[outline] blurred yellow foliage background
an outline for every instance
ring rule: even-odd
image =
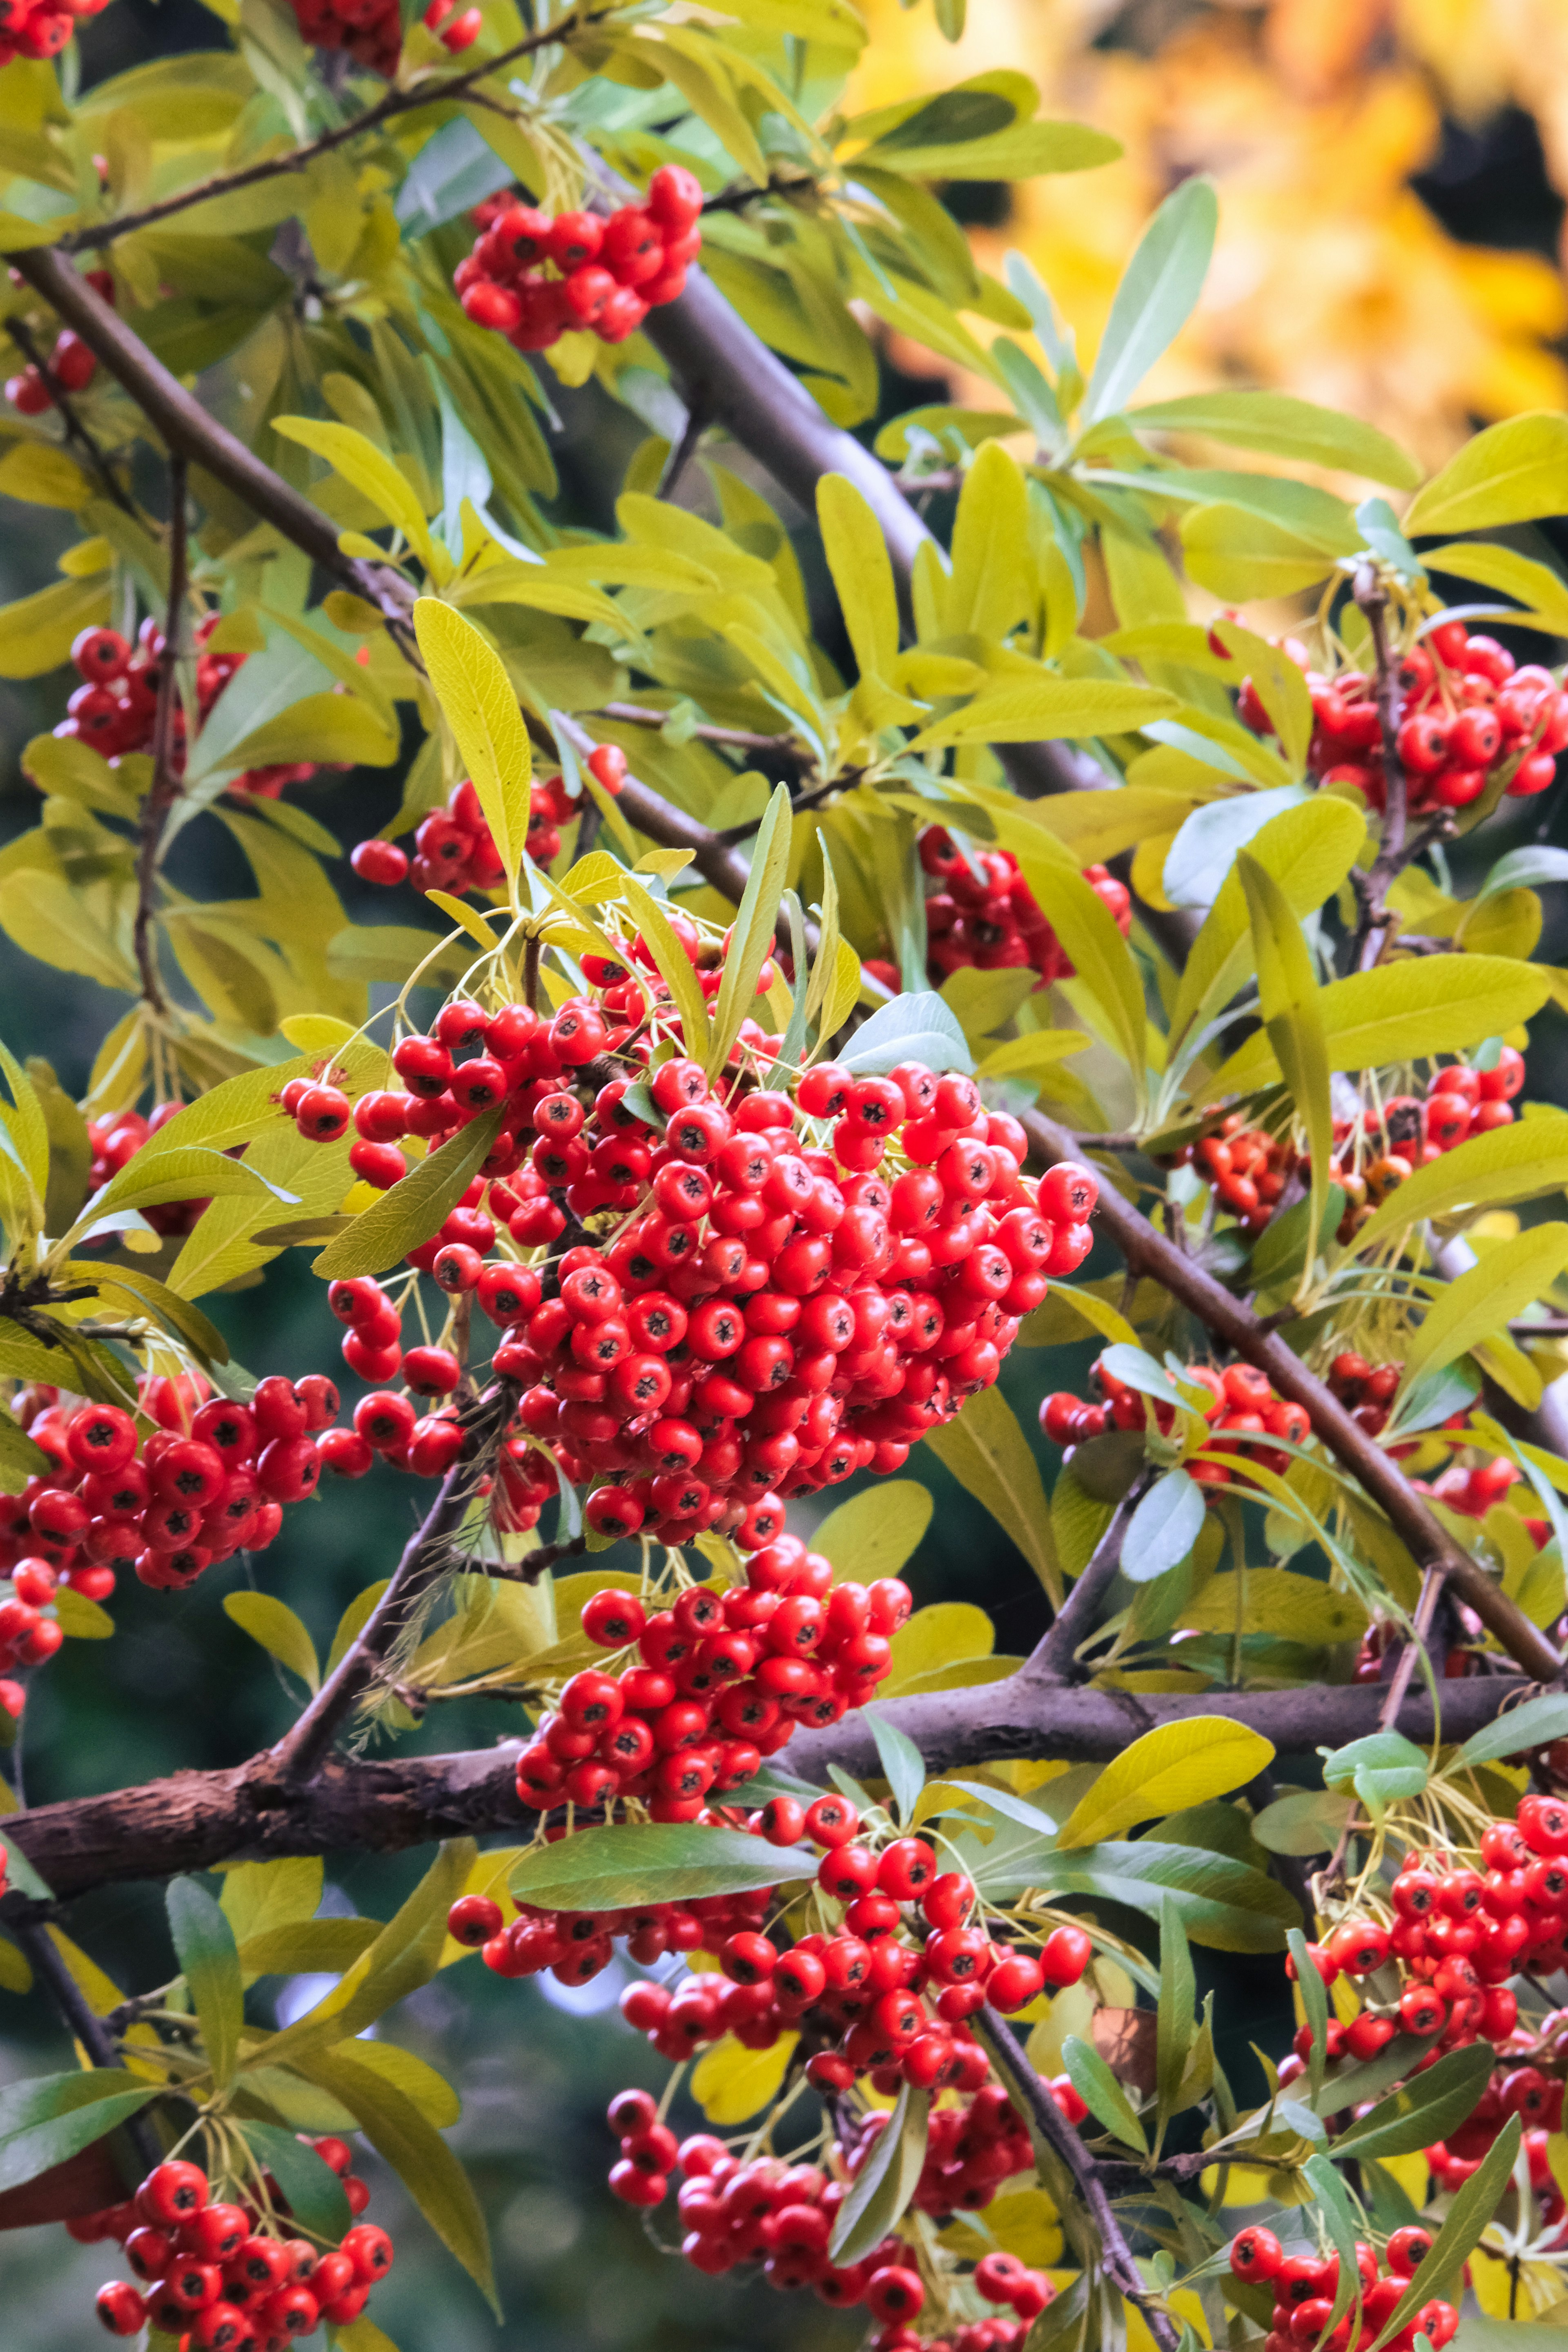
[[[977,257],[994,271],[1010,246],[1030,257],[1091,357],[1119,276],[1147,217],[1179,178],[1201,170],[1216,181],[1221,225],[1213,270],[1195,317],[1146,388],[1156,398],[1227,381],[1281,388],[1373,421],[1435,467],[1479,421],[1530,409],[1568,406],[1568,299],[1557,257],[1456,240],[1409,185],[1441,152],[1445,118],[1477,126],[1510,104],[1533,115],[1552,185],[1568,194],[1568,0],[1265,0],[1265,5],[1206,5],[1206,0],[969,0],[967,26],[956,45],[943,38],[928,1],[863,0],[873,37],[849,98],[857,107],[879,106],[1001,67],[1027,71],[1042,87],[1044,113],[1089,121],[1123,142],[1124,158],[1099,171],[1021,184],[1005,226],[971,229]]]

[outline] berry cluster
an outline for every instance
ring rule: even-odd
[[[1375,2247],[1360,2242],[1355,2248],[1361,2294],[1359,2331],[1354,2308],[1330,2329],[1340,2283],[1340,2256],[1314,2249],[1289,2254],[1272,2231],[1265,2228],[1244,2229],[1232,2242],[1229,2253],[1231,2275],[1240,2281],[1269,2284],[1276,2294],[1271,2331],[1264,2340],[1263,2352],[1298,2352],[1315,2343],[1322,2352],[1356,2352],[1378,2340],[1433,2243],[1431,2233],[1420,2226],[1398,2228],[1389,2239],[1381,2263]],[[1388,2341],[1388,2352],[1409,2352],[1420,2333],[1437,2352],[1454,2338],[1459,2315],[1451,2304],[1436,2297],[1425,2303]]]
[[[323,1376],[310,1375],[295,1384],[278,1375],[261,1381],[247,1406],[212,1396],[205,1380],[193,1371],[178,1377],[146,1376],[138,1382],[139,1412],[155,1425],[143,1440],[136,1417],[114,1405],[62,1402],[57,1391],[34,1390],[17,1415],[52,1465],[0,1503],[0,1572],[11,1576],[14,1597],[0,1602],[0,1639],[11,1662],[36,1665],[59,1647],[60,1625],[43,1613],[59,1583],[100,1603],[112,1595],[121,1570],[156,1589],[184,1588],[213,1562],[268,1547],[280,1528],[283,1506],[307,1498],[318,1482],[323,1458],[314,1433],[329,1431],[338,1411],[337,1391]]]
[[[741,1789],[789,1740],[797,1724],[824,1728],[870,1696],[890,1671],[892,1637],[910,1614],[910,1590],[898,1579],[834,1585],[832,1563],[792,1535],[781,1535],[752,1554],[744,1580],[721,1594],[710,1584],[689,1585],[669,1606],[649,1615],[634,1594],[595,1594],[583,1620],[589,1638],[636,1655],[617,1677],[591,1668],[572,1677],[517,1761],[517,1790],[522,1804],[539,1811],[563,1801],[589,1809],[628,1798],[646,1802],[655,1821],[697,1820],[710,1797]],[[777,1843],[798,1842],[806,1818],[792,1800],[779,1799],[756,1818],[755,1832]],[[552,1933],[598,1946],[606,1959],[612,1932],[641,1933],[649,1922],[612,1931],[584,1916]],[[716,1913],[696,1906],[705,1938],[723,1958],[731,1907],[749,1898],[723,1897]],[[857,1826],[852,1810],[834,1797],[813,1807],[814,1832],[831,1816]],[[542,1956],[548,1939],[541,1935],[524,1948]]]
[[[66,0],[66,5],[58,5],[58,0],[9,0],[0,40],[0,68],[18,58],[50,59],[59,55],[72,40],[77,19],[99,15],[109,0]],[[37,372],[27,370],[37,384]]]
[[[69,5],[58,8],[41,4],[26,13],[12,1],[14,14],[0,35],[0,68],[17,56],[53,57],[70,40],[76,16],[98,14],[109,0],[72,0]],[[87,390],[96,373],[98,361],[90,348],[69,328],[58,331],[47,362],[47,375],[60,391],[70,394]],[[31,362],[4,384],[5,396],[22,415],[40,415],[55,404],[55,394],[42,371]],[[84,273],[86,282],[111,307],[115,300],[114,279],[110,270],[95,269]],[[28,36],[49,45],[35,48],[24,45]]]
[[[53,730],[57,737],[79,740],[114,763],[121,755],[152,751],[165,638],[151,615],[142,622],[134,649],[120,633],[104,626],[81,631],[72,646],[72,660],[83,681],[69,697],[67,718]],[[317,772],[314,762],[274,763],[231,777],[227,790],[276,799],[288,784],[309,781]],[[211,653],[202,650],[195,665],[195,684],[200,717],[204,722],[222,690],[247,656],[240,653]],[[176,775],[183,772],[187,751],[184,709],[176,697],[172,712],[173,735],[171,764]],[[194,633],[198,647],[204,648],[222,620],[216,612],[205,615]]]
[[[1300,1159],[1288,1134],[1277,1137],[1246,1124],[1240,1114],[1231,1114],[1211,1133],[1192,1143],[1181,1146],[1171,1157],[1171,1166],[1194,1165],[1213,1185],[1219,1201],[1234,1213],[1244,1231],[1252,1235],[1263,1232]]]
[[[1521,2143],[1529,2168],[1532,2192],[1546,2230],[1563,2222],[1565,2207],[1550,2162],[1548,2144],[1554,2132],[1561,2132],[1563,2090],[1562,2079],[1550,2078],[1532,2066],[1521,2066],[1495,2072],[1468,2119],[1423,2152],[1438,2190],[1456,2190],[1479,2169],[1496,2137],[1512,2116],[1519,2116],[1526,2126]],[[1559,2248],[1568,2242],[1568,2233],[1559,2228],[1555,2242]]]
[[[396,73],[403,45],[402,16],[396,0],[292,0],[301,37],[317,48],[345,51],[356,63],[391,80]],[[468,49],[483,30],[482,8],[473,5],[452,14],[459,0],[429,0],[421,20],[451,54]]]
[[[1040,985],[1074,976],[1074,970],[1011,852],[1001,849],[965,849],[942,826],[922,828],[916,842],[923,871],[940,886],[926,899],[929,972],[936,986],[958,969],[1032,969],[1040,974]],[[1091,865],[1082,876],[1110,910],[1125,938],[1131,930],[1131,897],[1126,887],[1101,865]]]
[[[356,1126],[355,1172],[384,1188],[402,1179],[406,1164],[395,1139],[415,1133],[432,1146],[482,1112],[505,1105],[505,1124],[466,1202],[408,1260],[457,1298],[471,1293],[506,1331],[492,1369],[521,1389],[521,1431],[548,1446],[572,1484],[599,1484],[586,1508],[596,1531],[686,1540],[706,1527],[739,1525],[756,1502],[844,1479],[858,1468],[898,1469],[914,1443],[995,1379],[1022,1317],[1089,1254],[1097,1179],[1066,1162],[1032,1185],[1020,1172],[1027,1139],[1016,1119],[984,1110],[973,1081],[910,1063],[884,1078],[821,1064],[785,1091],[758,1087],[747,1071],[714,1082],[684,1056],[650,1064],[647,1013],[668,1013],[668,989],[630,974],[652,960],[639,937],[622,965],[593,953],[583,967],[598,993],[570,1000],[546,1023],[525,1005],[449,1003],[430,1034],[404,1036],[392,1057],[405,1089],[350,1097],[326,1076],[290,1081],[280,1100],[303,1134],[328,1140]],[[401,1351],[399,1313],[376,1284],[336,1287],[333,1307],[355,1329],[347,1360],[369,1380],[402,1374],[423,1395],[450,1394],[461,1376],[456,1353],[440,1347]],[[544,1297],[540,1270],[509,1253],[487,1264],[502,1214],[515,1248],[533,1253],[605,1209],[621,1220],[606,1248],[576,1243],[549,1268],[558,1295]],[[405,1399],[373,1396],[356,1409],[355,1427],[374,1448],[406,1449],[415,1422]],[[711,993],[722,982],[722,950],[676,912],[669,923]],[[742,1024],[739,1054],[763,1062],[772,1041]],[[621,1049],[628,1075],[600,1079],[604,1055]],[[891,1149],[906,1165],[880,1172]]]
[[[706,2275],[721,2275],[747,2263],[759,2262],[767,2283],[784,2291],[809,2287],[835,2309],[863,2305],[879,2324],[870,2341],[881,2352],[1011,2352],[1054,2295],[1048,2278],[1000,2250],[983,2257],[971,2277],[981,2299],[1010,2306],[1016,2317],[968,2323],[945,2336],[918,2337],[910,2325],[926,2306],[928,2293],[910,2244],[895,2235],[847,2267],[833,2263],[828,2251],[837,2215],[889,2118],[882,2111],[865,2116],[838,2179],[814,2163],[791,2164],[775,2158],[739,2158],[716,2137],[700,2133],[679,2142],[645,2091],[631,2088],[612,2100],[606,2117],[623,2150],[610,2175],[612,2189],[627,2202],[645,2209],[662,2203],[675,2168],[685,2176],[678,2196],[684,2258]],[[971,2084],[976,2094],[969,2104],[937,2110],[931,2118],[932,2139],[914,2201],[919,2210],[950,2218],[958,2209],[989,2201],[999,2180],[1033,2167],[1027,2134],[1002,2089]],[[942,2194],[931,2185],[942,2171],[973,2174],[974,2197]],[[973,2043],[966,2045],[967,2073],[983,2079],[985,2059]]]
[[[358,2223],[345,2233],[340,2248],[323,2253],[305,2237],[282,2235],[276,2225],[290,2212],[272,2176],[264,2176],[265,2202],[216,2200],[207,2171],[193,2161],[165,2160],[148,2175],[132,2199],[66,2224],[70,2234],[83,2244],[118,2241],[141,2284],[112,2281],[98,2291],[98,2317],[111,2336],[131,2336],[149,2326],[177,2339],[179,2352],[279,2352],[322,2324],[345,2327],[363,2312],[371,2289],[394,2263],[393,2240],[374,2224]],[[359,2215],[370,2200],[368,2187],[352,2172],[353,2154],[343,2140],[329,2137],[309,2142],[341,2179],[351,2211]]]
[[[473,784],[466,780],[453,789],[446,808],[425,816],[416,832],[413,859],[396,842],[377,837],[359,843],[351,854],[350,864],[363,881],[389,887],[408,879],[423,893],[436,887],[454,896],[495,889],[506,881],[505,869]],[[557,777],[532,783],[526,848],[534,864],[547,867],[560,852],[562,827],[582,814],[582,803],[570,798],[563,778]],[[626,773],[626,758],[616,745],[598,745],[584,763],[595,779],[611,795],[619,793]]]
[[[606,217],[582,210],[554,215],[507,198],[486,205],[474,215],[481,232],[473,251],[456,269],[453,284],[468,317],[474,324],[500,332],[521,352],[542,352],[568,331],[590,331],[607,343],[621,344],[640,327],[649,310],[675,299],[683,289],[687,269],[700,249],[701,185],[685,167],[667,163],[653,173],[645,204],[623,205]]]
[[[1418,1168],[1430,1165],[1470,1138],[1514,1122],[1512,1101],[1525,1085],[1526,1066],[1522,1054],[1505,1045],[1494,1067],[1478,1072],[1461,1061],[1436,1066],[1428,1078],[1425,1102],[1411,1095],[1390,1097],[1353,1119],[1335,1119],[1331,1179],[1348,1196],[1338,1238],[1347,1243],[1378,1206]]]
[[[1304,1407],[1279,1398],[1262,1370],[1237,1362],[1220,1370],[1204,1363],[1184,1367],[1185,1381],[1207,1392],[1201,1410],[1220,1447],[1248,1452],[1261,1466],[1283,1475],[1291,1457],[1269,1439],[1298,1446],[1305,1443],[1311,1426]],[[1055,1443],[1072,1447],[1104,1433],[1109,1427],[1140,1431],[1146,1426],[1146,1410],[1152,1409],[1160,1432],[1168,1435],[1175,1424],[1175,1408],[1121,1381],[1100,1359],[1090,1370],[1102,1402],[1089,1402],[1065,1391],[1046,1396],[1039,1409],[1040,1429]],[[1242,1476],[1226,1463],[1198,1456],[1184,1466],[1198,1484],[1221,1488]]]
[[[86,1123],[92,1153],[89,1174],[89,1193],[97,1191],[120,1171],[184,1108],[178,1101],[165,1101],[145,1116],[132,1108],[103,1118],[89,1118]],[[186,1236],[209,1203],[205,1197],[185,1201],[150,1204],[140,1212],[152,1230],[166,1239]]]
[[[1526,797],[1546,790],[1554,781],[1556,754],[1568,745],[1568,698],[1551,671],[1535,664],[1517,667],[1513,656],[1491,636],[1468,632],[1462,621],[1444,620],[1426,629],[1399,662],[1396,747],[1412,814],[1461,810],[1482,796],[1500,769],[1507,773],[1506,794]],[[1382,732],[1373,678],[1347,668],[1329,677],[1308,673],[1314,719],[1309,764],[1322,782],[1352,785],[1375,810],[1384,807],[1385,788]],[[1242,688],[1237,716],[1260,733],[1271,724],[1248,681]]]

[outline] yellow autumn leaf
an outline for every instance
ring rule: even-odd
[[[799,2036],[786,2032],[768,2050],[751,2051],[728,2035],[701,2056],[694,2069],[689,2088],[711,2125],[721,2127],[738,2125],[771,2104],[779,2091]]]
[[[1058,1840],[1062,1848],[1075,1848],[1121,1835],[1134,1825],[1203,1803],[1241,1787],[1268,1767],[1275,1753],[1271,1743],[1247,1727],[1220,1716],[1201,1716],[1161,1727],[1139,1738],[1107,1768],[1071,1814]]]

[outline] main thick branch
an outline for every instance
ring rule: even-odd
[[[500,1832],[526,1838],[537,1817],[521,1808],[514,1790],[515,1741],[485,1750],[368,1762],[330,1759],[309,1782],[288,1781],[267,1755],[231,1770],[187,1772],[131,1789],[39,1807],[9,1818],[5,1830],[58,1897],[68,1897],[100,1885],[208,1869],[237,1857],[270,1858],[346,1850],[402,1851],[444,1836]],[[903,1698],[878,1710],[917,1742],[931,1773],[1024,1757],[1106,1763],[1145,1731],[1196,1716],[1221,1716],[1251,1726],[1283,1752],[1309,1756],[1320,1746],[1336,1747],[1376,1728],[1384,1691],[1372,1685],[1176,1697],[1120,1694],[1059,1685],[1024,1672],[988,1685]],[[826,1733],[799,1733],[784,1755],[790,1769],[821,1781],[834,1761],[859,1776],[880,1769],[865,1716],[855,1713]],[[1461,1741],[1531,1690],[1521,1678],[1497,1675],[1453,1683],[1442,1690],[1442,1737]],[[1417,1743],[1430,1743],[1435,1730],[1431,1702],[1423,1690],[1406,1698],[1397,1727]]]

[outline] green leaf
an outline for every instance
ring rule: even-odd
[[[1250,1728],[1222,1716],[1201,1716],[1162,1726],[1138,1738],[1106,1768],[1061,1830],[1059,1843],[1063,1850],[1085,1846],[1116,1837],[1131,1825],[1198,1805],[1246,1784],[1268,1767],[1275,1752],[1270,1743]]]
[[[1403,1384],[1406,1386],[1456,1360],[1485,1339],[1503,1331],[1510,1319],[1545,1292],[1568,1265],[1568,1223],[1552,1223],[1531,1227],[1489,1250],[1486,1256],[1441,1293],[1407,1346]]]
[[[1121,1571],[1134,1584],[1150,1582],[1179,1565],[1188,1556],[1205,1523],[1204,1492],[1187,1472],[1178,1467],[1169,1471],[1142,1496],[1128,1524],[1122,1544]]]
[[[836,1507],[813,1531],[811,1547],[832,1560],[837,1580],[848,1578],[864,1584],[900,1574],[925,1537],[935,1506],[928,1487],[910,1479],[881,1481]]]
[[[830,2260],[840,2268],[854,2264],[889,2235],[910,2206],[925,2160],[930,2095],[904,2084],[889,2120],[854,2180],[836,2219],[829,2248]]]
[[[231,2081],[243,2023],[243,1980],[234,1933],[217,1901],[193,1878],[182,1877],[171,1881],[166,1891],[166,1906],[176,1958],[188,1985],[216,2086],[222,2089]]]
[[[1379,1813],[1390,1801],[1420,1794],[1430,1778],[1428,1759],[1425,1752],[1394,1730],[1382,1730],[1350,1743],[1323,1758],[1324,1780],[1331,1788],[1352,1786],[1366,1808]]]
[[[553,1844],[531,1850],[512,1874],[510,1884],[513,1898],[550,1908],[600,1911],[680,1901],[772,1885],[781,1879],[811,1878],[817,1857],[794,1850],[770,1847],[744,1832],[689,1825],[648,1823],[589,1829]]]
[[[1443,2138],[1469,2116],[1485,2089],[1497,2059],[1489,2044],[1480,2042],[1445,2053],[1430,2067],[1397,2086],[1365,2116],[1351,2123],[1334,2142],[1336,2156],[1379,2157],[1414,2154]]]
[[[479,2286],[500,2319],[485,2221],[467,2175],[441,2136],[410,2098],[377,2072],[340,2048],[312,2057],[309,2074],[353,2114],[366,2137],[396,2173],[426,2220]]]
[[[136,2114],[161,2093],[162,2084],[142,2082],[119,2068],[71,2072],[12,2083],[0,2091],[0,2193],[18,2188],[70,2158]]]
[[[719,993],[714,1006],[708,1064],[710,1076],[721,1071],[755,998],[758,976],[774,944],[774,927],[789,865],[792,828],[789,789],[782,783],[775,788],[752,846],[750,873],[736,917]]]
[[[1106,677],[1065,678],[1047,672],[1024,681],[1010,670],[973,699],[923,729],[905,748],[914,753],[941,746],[1091,737],[1131,731],[1173,715],[1182,708],[1175,695]]]
[[[973,1060],[963,1031],[952,1011],[938,994],[916,992],[900,995],[879,1008],[860,1026],[841,1059],[843,1066],[860,1075],[883,1074],[907,1060],[919,1060],[938,1070],[973,1071]]]
[[[1550,1743],[1568,1736],[1568,1696],[1552,1695],[1536,1698],[1500,1715],[1494,1722],[1470,1737],[1447,1768],[1450,1770],[1496,1761],[1526,1749]]]
[[[1401,488],[1413,488],[1420,478],[1416,463],[1389,437],[1363,421],[1279,392],[1247,390],[1205,392],[1128,410],[1127,422],[1139,431],[1183,432],[1359,476]]]
[[[429,1980],[438,1969],[447,1939],[446,1920],[452,1903],[463,1892],[477,1854],[471,1839],[446,1841],[422,1881],[363,1955],[307,2014],[256,2047],[247,2063],[303,2066],[332,2043],[358,2034],[393,2005]]]
[[[1182,1612],[1179,1622],[1184,1629],[1226,1633],[1268,1633],[1279,1639],[1312,1647],[1359,1640],[1369,1623],[1366,1608],[1353,1593],[1332,1590],[1321,1580],[1281,1568],[1252,1568],[1212,1577]]]
[[[321,1677],[314,1643],[300,1617],[277,1597],[263,1592],[246,1591],[229,1594],[223,1603],[225,1613],[280,1663],[304,1681],[312,1693],[319,1688]]]
[[[1410,1223],[1472,1206],[1490,1209],[1503,1203],[1568,1188],[1568,1114],[1544,1110],[1541,1115],[1470,1138],[1428,1167],[1416,1170],[1370,1218],[1357,1234],[1358,1249],[1379,1244]]]
[[[1259,862],[1242,850],[1237,863],[1247,901],[1259,976],[1260,1005],[1267,1031],[1306,1134],[1311,1161],[1307,1233],[1314,1236],[1321,1233],[1327,1205],[1333,1140],[1333,1119],[1327,1051],[1319,1009],[1319,979],[1304,935],[1279,883]],[[1302,1281],[1310,1284],[1316,1257],[1308,1250]]]
[[[73,639],[85,627],[106,625],[111,616],[107,571],[81,579],[66,579],[0,608],[0,677],[16,680],[42,676],[66,663]]]
[[[1353,1811],[1353,1800],[1318,1790],[1298,1790],[1278,1800],[1256,1815],[1250,1826],[1254,1839],[1268,1851],[1303,1857],[1331,1851]]]
[[[882,528],[868,501],[847,476],[829,472],[819,478],[816,493],[816,512],[825,551],[860,677],[890,684],[899,660],[899,621],[895,583]],[[753,873],[759,851],[753,850]]]
[[[1161,1906],[1160,1940],[1161,1969],[1157,2009],[1156,2073],[1158,2095],[1158,2126],[1161,2135],[1175,2106],[1193,2037],[1195,2009],[1195,1979],[1178,1904],[1167,1894]]]
[[[1082,409],[1085,424],[1118,413],[1184,325],[1199,298],[1211,257],[1217,224],[1217,204],[1212,182],[1196,176],[1184,180],[1156,211],[1116,291]]]
[[[473,782],[500,855],[504,861],[509,889],[515,893],[526,843],[531,795],[531,760],[527,733],[516,694],[499,655],[469,621],[448,606],[430,598],[420,598],[414,606],[415,633],[433,686],[468,773]]]
[[[1360,2307],[1362,2284],[1357,2261],[1356,2224],[1344,2185],[1331,2161],[1321,2154],[1314,2154],[1305,2163],[1303,2173],[1315,2190],[1339,2263],[1337,2287],[1325,2329],[1336,2326],[1353,2304]]]
[[[1068,2034],[1062,2042],[1062,2063],[1072,2084],[1100,2125],[1116,2138],[1146,2157],[1150,2147],[1142,2125],[1115,2075],[1095,2050],[1077,2036]]]
[[[1404,519],[1405,532],[1411,538],[1442,532],[1468,532],[1562,513],[1568,509],[1568,417],[1554,412],[1535,412],[1506,419],[1471,437],[1414,499]]]
[[[963,480],[952,534],[952,566],[944,600],[944,625],[950,635],[972,635],[998,643],[1032,614],[1037,592],[1030,550],[1028,496],[1024,474],[1016,459],[997,440],[984,442]]]
[[[1019,862],[1020,868],[1084,985],[1092,993],[1112,1031],[1112,1043],[1127,1066],[1141,1105],[1145,1096],[1148,1053],[1143,985],[1137,962],[1113,916],[1097,893],[1077,870],[1073,856],[1024,821],[996,828]]]
[[[1265,791],[1247,792],[1200,805],[1184,819],[1165,856],[1162,871],[1162,888],[1173,904],[1183,907],[1213,908],[1235,871],[1237,855],[1254,837],[1284,814],[1307,804],[1311,796],[1304,785],[1285,784]]]
[[[495,1143],[507,1107],[503,1101],[463,1128],[364,1211],[312,1263],[312,1271],[324,1281],[383,1272],[438,1231]]]
[[[953,1421],[928,1433],[923,1442],[965,1489],[981,1503],[1012,1539],[1038,1579],[1057,1610],[1061,1606],[1064,1589],[1050,1535],[1049,1508],[1037,1463],[1022,1427],[997,1387],[978,1390]]]
[[[1421,561],[1429,572],[1453,574],[1514,597],[1558,635],[1568,631],[1568,583],[1555,568],[1524,556],[1512,549],[1485,541],[1459,541],[1427,551]]]
[[[888,1780],[899,1821],[906,1825],[911,1821],[916,1804],[926,1783],[925,1762],[914,1742],[890,1722],[867,1707],[863,1717],[875,1742],[884,1778]]]
[[[1310,1957],[1304,1933],[1300,1929],[1291,1929],[1287,1938],[1288,1948],[1295,1966],[1300,1998],[1311,2035],[1309,2080],[1311,2098],[1315,2107],[1322,2084],[1327,2054],[1328,2005],[1326,1986]]]
[[[1331,982],[1320,992],[1319,1005],[1331,1070],[1362,1070],[1391,1063],[1463,1051],[1529,1021],[1546,1000],[1550,983],[1540,971],[1504,958],[1436,953]],[[1271,1043],[1260,1034],[1234,1054],[1204,1090],[1204,1100],[1256,1090],[1279,1075]]]
[[[340,2179],[311,2146],[290,2130],[263,2122],[244,2120],[237,2126],[250,2149],[275,2179],[300,2230],[330,2247],[336,2247],[353,2223],[353,2214]]]
[[[439,578],[450,569],[442,563],[429,533],[423,510],[409,484],[396,464],[366,436],[343,424],[296,416],[274,416],[272,429],[322,457],[373,504],[386,521],[401,531],[417,552],[427,572]]]

